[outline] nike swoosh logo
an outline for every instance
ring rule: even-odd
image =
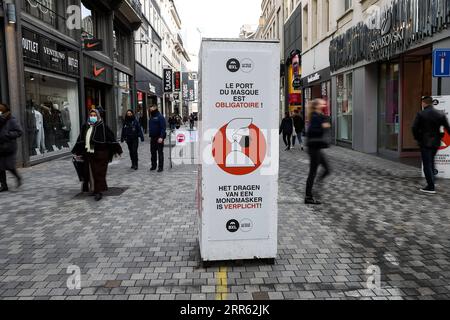
[[[94,76],[97,77],[101,75],[105,70],[105,67],[98,69],[97,70],[97,66],[94,66]]]
[[[90,49],[95,47],[99,45],[100,43],[101,42],[97,42],[95,43],[88,43],[86,44],[86,48]]]

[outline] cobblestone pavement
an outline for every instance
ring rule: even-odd
[[[281,153],[279,205],[279,254],[274,266],[255,261],[226,263],[204,269],[199,263],[195,203],[196,166],[180,166],[160,174],[149,172],[148,141],[141,148],[141,169],[136,172],[130,170],[128,156],[116,161],[110,166],[108,183],[113,193],[97,204],[92,197],[78,196],[80,189],[70,159],[58,160],[22,170],[25,184],[22,188],[0,196],[0,298],[5,299],[142,299],[159,300],[172,299],[193,300],[216,299],[431,299],[450,299],[450,206],[449,181],[439,181],[439,194],[434,197],[420,194],[417,189],[424,184],[418,169],[338,147],[327,150],[334,172],[319,192],[326,205],[309,208],[302,203],[308,164],[307,155],[299,150]],[[71,264],[81,267],[81,290],[71,290],[67,288],[68,268]],[[372,272],[381,271],[381,288],[367,287]]]

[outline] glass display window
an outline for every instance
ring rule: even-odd
[[[25,76],[26,106],[26,139],[28,140],[29,150],[31,160],[53,154],[69,152],[75,144],[79,134],[80,120],[79,111],[78,82],[73,79],[36,70],[26,67]]]
[[[337,76],[337,109],[338,113],[337,116],[338,134],[337,139],[343,141],[352,142],[352,137],[353,129],[352,131],[353,111],[353,76],[352,72],[347,74],[342,74]]]
[[[117,133],[119,137],[120,135],[123,124],[124,119],[127,111],[132,108],[131,101],[130,76],[117,70],[114,71],[115,93],[115,101],[117,121]]]

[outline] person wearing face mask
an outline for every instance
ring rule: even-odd
[[[139,137],[143,143],[144,141],[144,137],[142,129],[132,110],[128,110],[123,125],[121,139],[122,143],[126,141],[130,153],[130,157],[132,162],[132,166],[131,169],[138,170],[138,157]]]
[[[155,171],[158,167],[158,172],[162,172],[164,168],[164,141],[166,137],[166,122],[165,118],[161,114],[156,106],[150,107],[151,115],[149,122],[149,135],[151,139],[151,171]]]
[[[10,108],[5,104],[0,104],[0,186],[0,192],[4,192],[8,191],[6,172],[7,171],[11,172],[16,178],[18,187],[22,186],[22,180],[16,169],[17,139],[21,137],[23,133],[23,131],[15,118],[11,115]]]
[[[103,196],[103,192],[107,191],[106,174],[107,176],[108,163],[112,161],[114,155],[120,155],[123,153],[120,145],[117,141],[115,136],[111,129],[105,124],[98,110],[94,109],[90,111],[87,123],[83,125],[81,132],[73,149],[72,153],[83,158],[85,164],[84,167],[83,192],[88,192],[93,189],[93,193],[96,201],[100,201]]]

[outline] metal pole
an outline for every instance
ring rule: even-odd
[[[440,76],[437,81],[438,81],[437,94],[439,96],[443,95],[442,94],[442,79]]]

